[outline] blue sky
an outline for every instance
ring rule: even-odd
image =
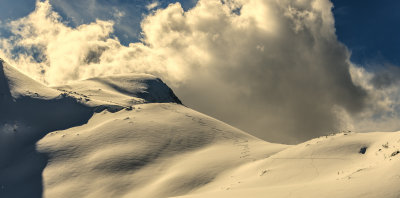
[[[87,0],[83,1],[79,0],[50,0],[54,10],[62,16],[65,22],[72,26],[93,22],[96,18],[104,20],[116,20],[115,14],[116,10],[125,13],[114,26],[116,35],[124,45],[128,45],[131,42],[136,42],[140,36],[140,23],[143,15],[148,13],[146,6],[154,1],[132,0]],[[35,9],[35,4],[36,0],[0,0],[0,20],[4,22],[17,19],[27,15]],[[159,3],[158,7],[166,7],[171,3],[180,2],[183,8],[186,10],[194,6],[197,0],[182,0],[178,1],[174,0],[163,0],[161,1],[156,1]],[[2,27],[1,32],[3,35],[7,35],[7,30]]]
[[[391,63],[389,64],[400,65],[400,57],[398,56],[400,51],[400,19],[400,1],[392,0],[372,1],[374,0],[333,0],[334,7],[333,11],[335,19],[335,24],[338,38],[352,51],[351,60],[355,63],[367,67]],[[143,14],[147,13],[146,5],[152,1],[134,0],[89,0],[85,1],[75,0],[63,1],[65,0],[51,0],[54,9],[63,16],[70,25],[73,26],[91,22],[98,18],[105,20],[110,19],[116,20],[113,11],[117,10],[121,11],[125,14],[115,26],[115,33],[122,43],[126,45],[136,41],[140,38],[140,24]],[[4,22],[25,16],[34,10],[35,0],[1,0],[0,11],[0,20]],[[196,0],[166,0],[158,2],[160,7],[166,7],[169,3],[180,2],[184,9],[188,9],[195,5]],[[3,28],[1,33],[6,34],[6,30]]]
[[[399,55],[400,49],[400,41],[399,37],[400,33],[400,12],[398,11],[400,7],[400,1],[392,0],[372,1],[374,0],[333,0],[334,6],[333,12],[335,17],[336,29],[339,40],[346,44],[352,52],[351,60],[356,63],[364,65],[382,63],[391,63],[396,65],[400,65],[400,59]]]
[[[400,65],[400,39],[398,35],[400,35],[400,1],[392,0],[372,1],[374,0],[333,0],[334,7],[333,11],[335,19],[335,24],[338,38],[352,51],[351,60],[355,63],[367,67],[390,63],[396,65]],[[64,19],[69,22],[69,25],[74,26],[91,22],[98,18],[105,20],[110,19],[114,19],[113,10],[117,9],[124,12],[125,16],[120,19],[120,23],[116,24],[115,29],[115,33],[122,43],[126,45],[137,40],[140,36],[140,24],[143,14],[147,13],[146,5],[149,1],[135,0],[90,0],[86,1],[74,0],[67,1],[61,0],[50,0],[55,10],[62,15]],[[0,13],[0,20],[3,21],[11,20],[25,16],[34,10],[35,4],[35,0],[1,0]],[[180,2],[184,9],[189,9],[194,5],[196,0],[167,0],[163,1],[159,1],[161,7],[166,7],[169,3]],[[3,29],[3,35],[6,30]]]
[[[373,1],[357,1],[334,0],[333,14],[335,18],[336,34],[332,28],[330,4],[327,0],[314,5],[314,0],[304,1],[244,1],[240,16],[236,16],[239,5],[228,1],[205,0],[191,11],[183,15],[181,6],[174,5],[148,16],[156,8],[165,8],[171,3],[179,2],[186,11],[195,6],[197,0],[148,0],[54,0],[38,3],[38,9],[34,12],[36,0],[0,0],[0,54],[33,78],[52,86],[90,77],[127,72],[150,73],[162,78],[188,106],[264,138],[278,141],[285,134],[300,138],[307,138],[296,131],[300,128],[309,137],[329,131],[339,130],[342,126],[362,130],[399,130],[400,108],[400,66],[400,61],[397,55],[400,50],[399,28],[400,18],[396,11],[400,3],[393,0]],[[349,65],[347,49],[335,40],[336,36],[352,53],[351,59],[357,66]],[[51,8],[62,17],[61,21],[53,17]],[[29,17],[19,21],[15,20],[31,13]],[[344,111],[339,117],[337,106]],[[266,126],[274,132],[265,133]],[[139,42],[143,36],[146,44]],[[8,31],[13,27],[13,35]]]

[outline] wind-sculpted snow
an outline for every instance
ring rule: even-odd
[[[156,77],[145,74],[130,74],[94,78],[56,87],[48,87],[29,78],[8,64],[0,60],[0,197],[39,197],[56,198],[83,197],[92,198],[113,197],[158,198],[180,196],[189,198],[202,197],[308,197],[382,197],[397,198],[400,194],[400,132],[390,133],[367,133],[363,134],[348,132],[324,136],[296,145],[284,145],[265,142],[227,124],[183,106],[169,87]]]
[[[180,105],[174,104],[156,104],[135,105],[132,110],[124,110],[114,113],[104,112],[94,115],[86,125],[65,130],[51,133],[38,142],[38,150],[42,153],[46,153],[49,157],[49,163],[43,172],[46,197],[164,197],[184,194],[213,181],[219,174],[229,168],[267,156],[288,146],[267,143],[219,121]]]
[[[11,66],[0,60],[0,93],[1,97],[0,106],[0,182],[1,188],[0,193],[0,197],[40,197],[42,193],[42,177],[41,173],[46,164],[46,157],[38,153],[35,149],[35,143],[49,132],[56,130],[65,129],[86,123],[93,114],[91,108],[79,103],[75,98],[66,96],[65,97],[59,92],[43,85],[29,78]]]
[[[293,146],[266,158],[237,167],[227,172],[212,183],[181,198],[198,198],[202,197],[213,198],[227,197],[232,198],[250,197],[254,198],[269,197],[297,197],[301,198],[318,197],[325,197],[332,198],[343,197],[350,198],[359,197],[378,198],[382,197],[389,198],[396,198],[400,196],[400,154],[400,132],[387,132],[361,133],[345,132],[316,138],[298,145]]]
[[[112,106],[128,107],[135,104],[148,103],[167,103],[171,102],[173,103],[182,104],[180,100],[175,95],[171,89],[160,79],[148,74],[127,74],[125,75],[120,75],[101,77],[93,78],[81,81],[78,81],[67,85],[55,87],[54,88],[63,92],[77,97],[83,99],[83,103],[96,107],[107,105]]]
[[[97,103],[90,103],[90,96],[82,97],[82,94],[75,92],[70,93],[64,90],[59,90],[48,87],[31,79],[20,72],[0,59],[0,197],[41,197],[42,193],[42,171],[47,162],[46,156],[37,152],[35,148],[35,143],[48,133],[53,131],[65,129],[84,124],[91,118],[94,113],[106,109],[114,112],[126,108],[130,108],[130,105],[97,101]],[[169,93],[161,102],[180,102],[169,88],[160,80],[153,77],[147,76],[147,78],[141,78],[131,79],[131,85],[124,84],[125,87],[140,85],[139,91],[145,93],[149,87],[161,87]],[[142,97],[144,98],[137,98],[138,103],[150,102],[157,102],[157,98],[151,98],[151,101],[146,100],[150,98]],[[152,79],[160,84],[152,82],[152,85],[147,85],[145,80]],[[118,85],[114,83],[113,87],[118,90]],[[22,185],[25,190],[20,190]],[[134,80],[138,80],[135,85]],[[99,82],[103,79],[98,78]],[[92,86],[91,88],[100,89]],[[154,92],[155,96],[159,93]]]

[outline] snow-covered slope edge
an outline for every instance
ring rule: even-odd
[[[35,143],[46,134],[52,131],[66,129],[84,124],[90,119],[95,112],[99,112],[105,109],[115,112],[125,108],[130,110],[131,106],[128,104],[111,104],[107,102],[92,100],[91,97],[75,91],[71,92],[64,90],[59,90],[48,87],[28,77],[9,64],[0,59],[0,197],[42,197],[42,171],[47,162],[47,158],[35,150]],[[133,83],[133,86],[140,85],[135,92],[130,93],[132,96],[136,94],[137,103],[162,102],[173,102],[180,103],[179,99],[173,94],[172,90],[161,81],[153,76],[147,75],[133,75],[136,77],[127,81],[130,76],[128,75],[124,78],[119,78],[113,81],[112,77],[98,78],[99,83],[91,88],[107,87],[112,86],[116,90],[122,90],[131,91],[128,83]],[[163,98],[158,98],[154,96],[167,95]],[[118,91],[114,91],[114,95],[124,95],[118,93]],[[25,190],[20,190],[22,185]]]
[[[267,143],[219,121],[185,107],[166,84],[154,76],[143,74],[135,74],[101,77],[85,80],[62,86],[48,87],[31,79],[13,67],[1,60],[0,75],[1,110],[0,115],[1,154],[0,169],[0,197],[166,197],[186,194],[212,181],[228,169],[258,159],[264,158],[289,146]]]
[[[396,198],[400,197],[400,132],[377,132],[373,133],[341,133],[330,136],[323,136],[289,148],[261,160],[248,163],[228,171],[211,183],[181,198],[198,198],[202,197],[213,198],[227,197],[232,198],[250,197],[254,198],[269,197],[329,197],[333,198],[344,197]]]
[[[87,124],[69,129],[50,133],[37,143],[38,151],[49,155],[49,162],[43,172],[45,197],[154,197],[166,197],[186,194],[212,181],[225,171],[245,163],[264,158],[289,146],[267,143],[219,121],[180,105],[170,103],[168,104],[153,103],[149,104],[134,105],[132,110],[124,110],[113,113],[106,111],[94,115]]]
[[[55,89],[69,95],[73,96],[77,98],[88,106],[95,107],[98,112],[106,108],[110,111],[120,110],[123,108],[129,108],[133,105],[147,103],[173,103],[182,104],[178,97],[173,92],[162,80],[152,75],[146,74],[125,74],[123,75],[119,75],[99,77],[74,82],[70,84],[61,86],[53,87]]]
[[[6,63],[0,62],[0,197],[153,197],[263,197],[400,197],[400,132],[390,133],[343,133],[317,138],[295,146],[267,143],[222,122],[183,106],[172,90],[159,79],[153,76],[144,74],[135,74],[101,77],[85,80],[62,86],[48,87],[33,80]]]
[[[83,124],[92,116],[93,112],[90,108],[80,103],[73,97],[64,96],[56,90],[47,87],[31,79],[0,59],[0,187],[0,197],[39,197],[42,193],[42,178],[41,174],[42,170],[46,164],[46,158],[35,150],[35,142],[37,141],[49,132]]]

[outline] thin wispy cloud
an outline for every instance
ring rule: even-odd
[[[160,5],[158,1],[155,1],[151,3],[146,6],[146,7],[148,10],[152,10],[156,8]]]

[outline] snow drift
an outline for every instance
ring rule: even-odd
[[[340,133],[314,139],[298,145],[285,145],[268,143],[215,119],[185,107],[168,86],[156,77],[145,74],[133,74],[99,77],[76,82],[66,85],[54,87],[48,87],[31,79],[3,61],[0,61],[0,197],[167,197],[181,196],[186,197],[266,197],[398,197],[400,181],[400,133]]]

